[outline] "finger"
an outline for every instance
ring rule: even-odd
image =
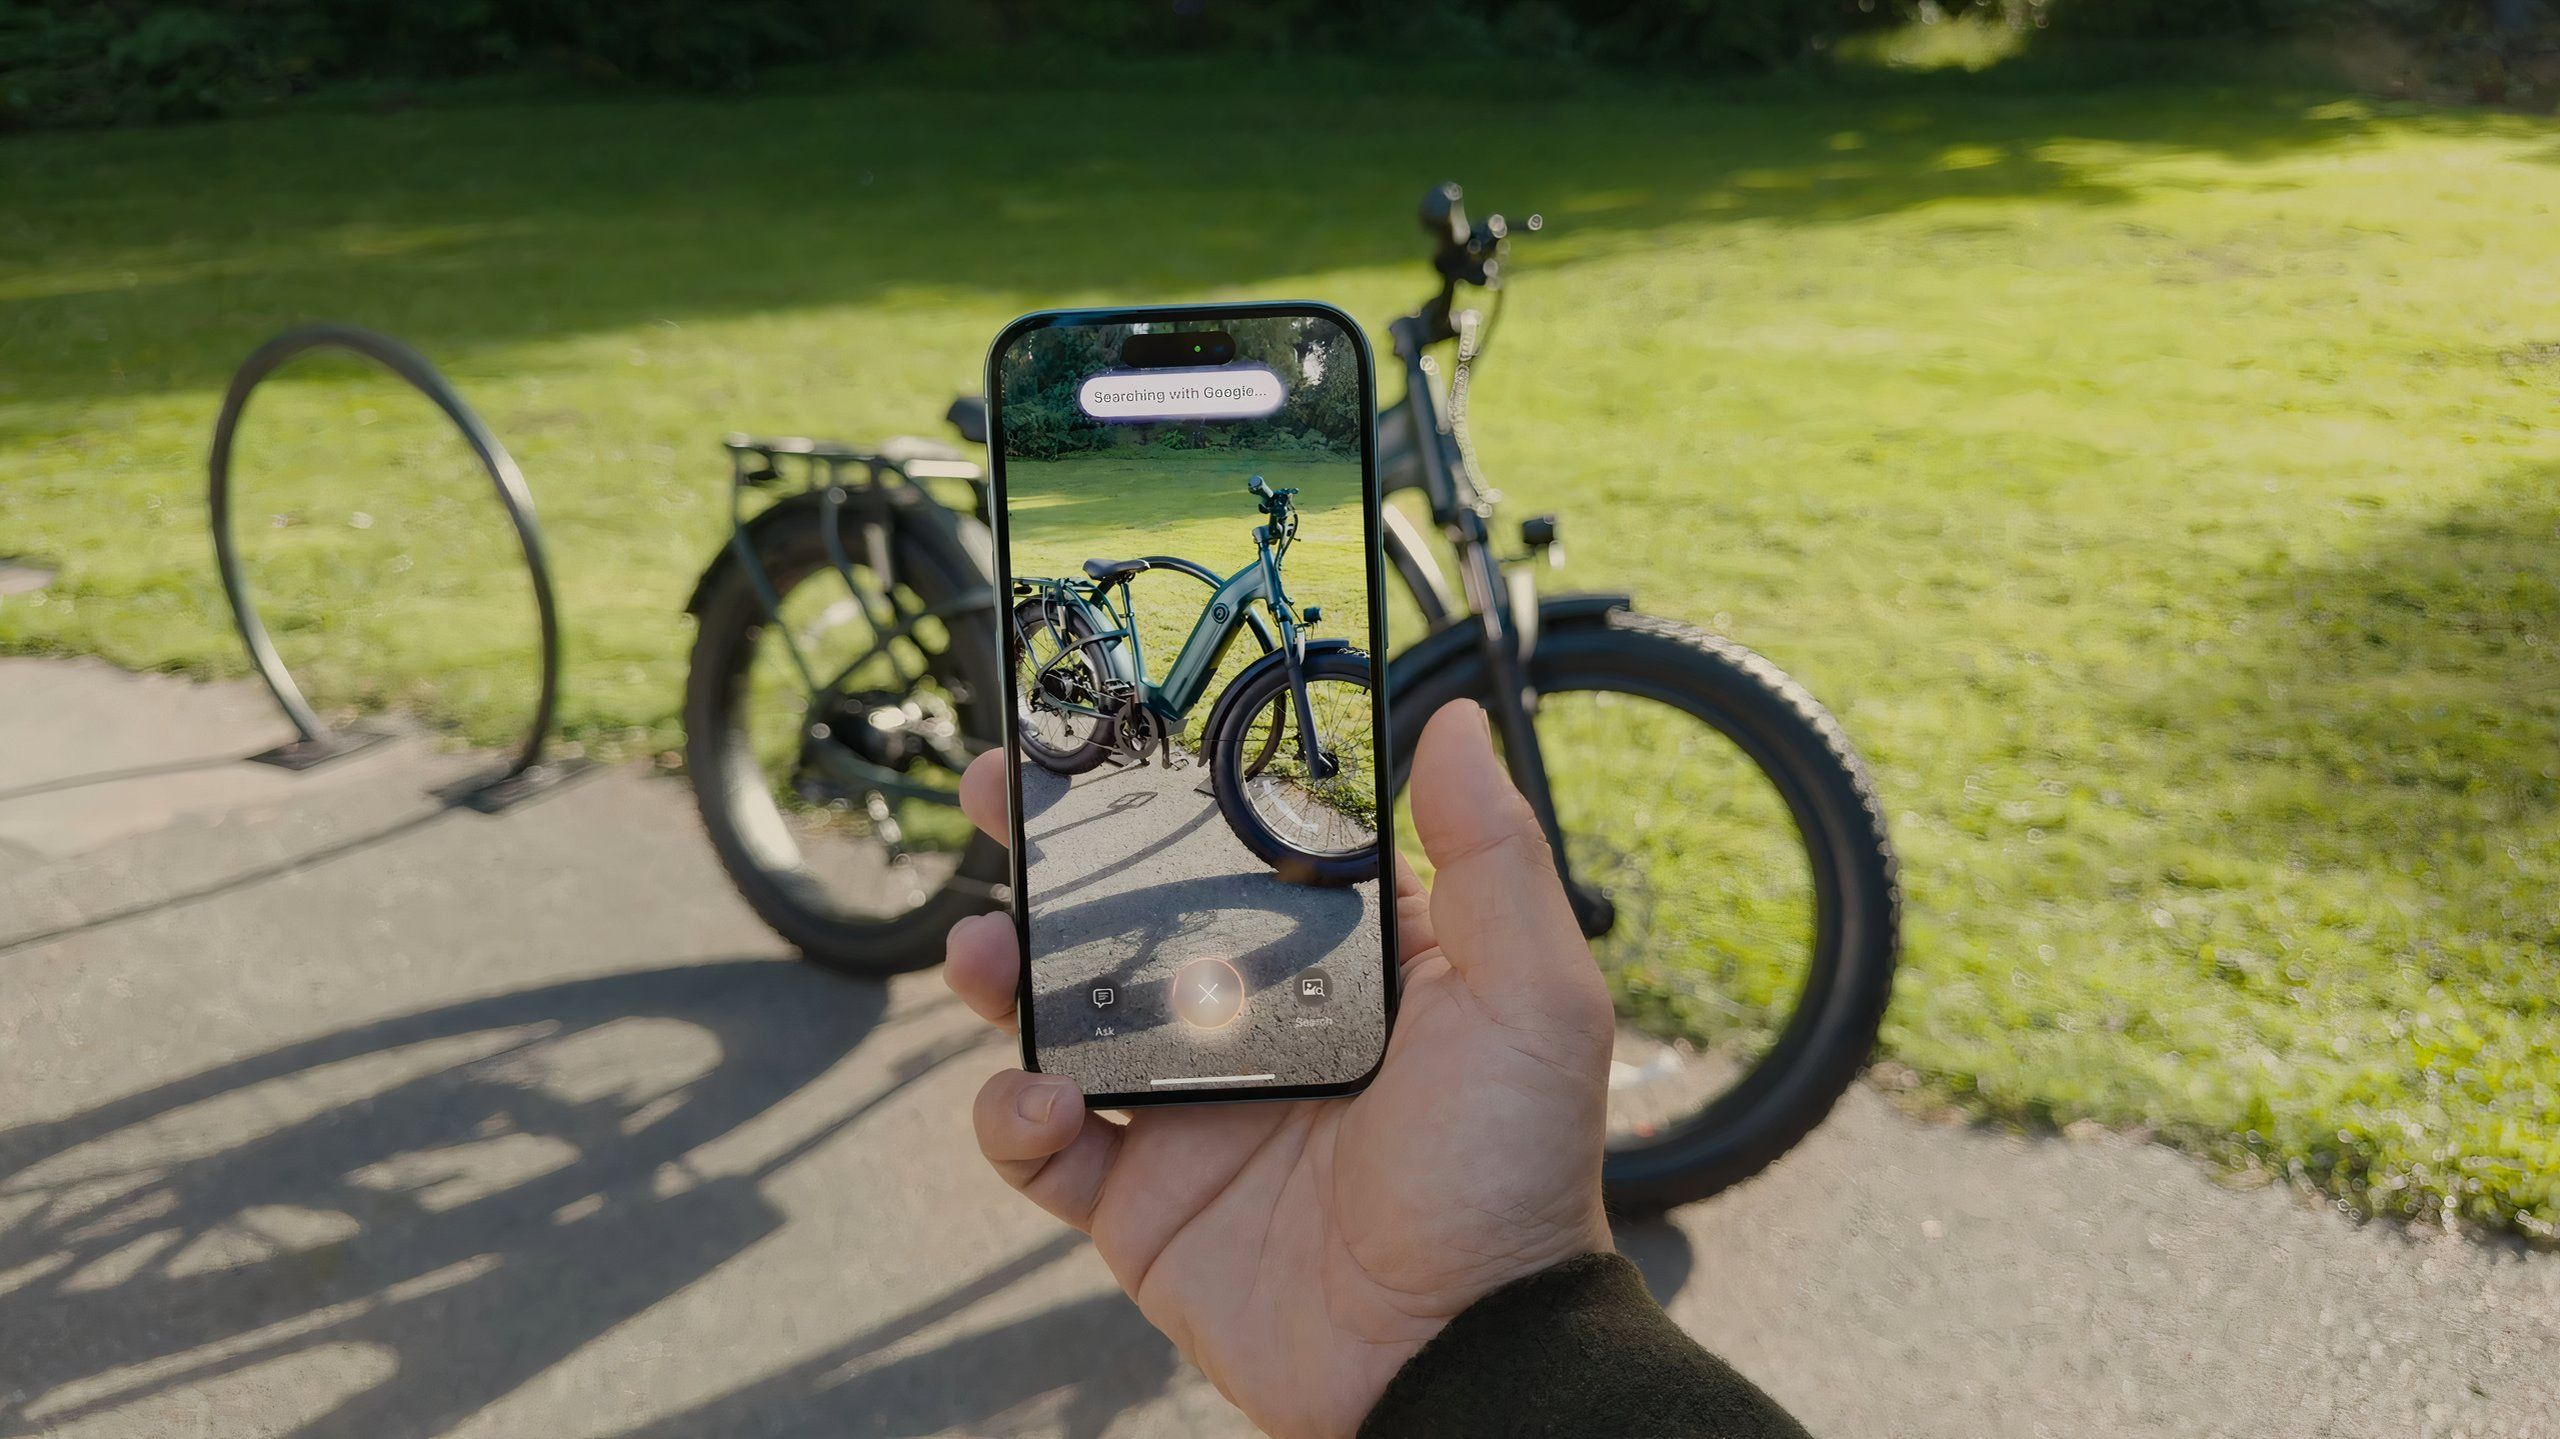
[[[1432,933],[1454,966],[1479,993],[1523,987],[1546,988],[1566,976],[1596,975],[1587,944],[1568,905],[1543,832],[1492,746],[1488,717],[1475,702],[1460,699],[1445,706],[1429,720],[1419,740],[1410,781],[1414,818],[1425,853],[1435,868],[1429,907]]]
[[[1403,854],[1396,855],[1396,880],[1394,896],[1397,922],[1398,962],[1405,965],[1436,947],[1429,911],[1429,894]]]
[[[1010,828],[1005,755],[1001,749],[989,749],[973,759],[964,772],[960,784],[960,802],[963,812],[978,829],[1001,842],[1009,845]]]
[[[947,938],[943,974],[949,988],[982,1018],[1008,1031],[1016,1028],[1021,956],[1018,934],[1011,916],[1003,911],[970,916],[954,924]]]
[[[980,1149],[1002,1178],[1049,1213],[1080,1230],[1090,1232],[1100,1195],[1121,1143],[1121,1127],[1086,1109],[1075,1083],[1062,1077],[1011,1070],[992,1076],[977,1096],[973,1116]]]

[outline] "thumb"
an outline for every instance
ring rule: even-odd
[[[1487,997],[1577,985],[1598,989],[1598,973],[1558,878],[1549,846],[1533,812],[1492,747],[1488,716],[1476,702],[1461,699],[1444,706],[1425,724],[1410,776],[1413,817],[1426,855],[1436,870],[1429,895],[1432,930],[1441,950],[1472,989]]]

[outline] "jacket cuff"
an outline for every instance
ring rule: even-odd
[[[1500,1439],[1504,1436],[1657,1436],[1661,1439],[1806,1439],[1805,1430],[1763,1393],[1688,1337],[1650,1297],[1635,1266],[1613,1252],[1584,1255],[1499,1288],[1462,1312],[1398,1371],[1360,1429],[1358,1439]]]

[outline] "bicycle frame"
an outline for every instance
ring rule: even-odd
[[[1269,602],[1276,579],[1260,560],[1218,583],[1160,684],[1147,678],[1143,641],[1137,629],[1134,598],[1125,585],[1102,585],[1066,580],[1025,580],[1042,599],[1078,610],[1091,631],[1072,648],[1063,648],[1032,677],[1035,683],[1077,649],[1089,651],[1092,661],[1111,680],[1126,686],[1151,711],[1169,723],[1179,723],[1198,705],[1228,648],[1247,627],[1247,607],[1255,601]],[[1101,709],[1052,700],[1059,710],[1108,717]],[[1283,618],[1284,630],[1295,629]]]
[[[1282,581],[1282,562],[1297,529],[1294,513],[1283,526],[1265,525],[1255,527],[1256,560],[1224,579],[1192,562],[1164,556],[1145,557],[1146,567],[1175,569],[1212,585],[1212,592],[1160,683],[1148,680],[1142,641],[1136,621],[1135,600],[1126,579],[1103,582],[1050,579],[1018,580],[1015,589],[1078,610],[1089,634],[1042,664],[1029,681],[1032,689],[1073,652],[1088,650],[1093,664],[1169,727],[1181,724],[1200,701],[1238,635],[1251,630],[1267,652],[1275,646],[1254,606],[1258,603],[1277,621],[1299,725],[1301,753],[1315,775],[1327,778],[1336,766],[1317,735],[1301,669],[1306,634]],[[1047,702],[1060,711],[1113,719],[1114,713],[1052,697]]]
[[[1459,561],[1459,592],[1454,592],[1417,527],[1394,506],[1384,507],[1385,551],[1433,630],[1441,630],[1468,613],[1477,621],[1476,643],[1492,675],[1492,715],[1515,783],[1529,802],[1550,844],[1561,879],[1580,914],[1599,905],[1574,880],[1534,724],[1534,697],[1527,687],[1526,664],[1537,643],[1538,601],[1526,569],[1508,569],[1494,549],[1489,519],[1493,504],[1468,468],[1461,448],[1440,412],[1433,346],[1459,337],[1451,312],[1455,285],[1446,279],[1432,302],[1389,326],[1393,351],[1404,372],[1406,393],[1377,416],[1381,497],[1406,489],[1419,491]]]

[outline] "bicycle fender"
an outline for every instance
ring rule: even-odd
[[[1112,678],[1135,689],[1143,683],[1129,640],[1122,638],[1101,643],[1102,659],[1110,668]],[[1058,602],[1072,609],[1089,628],[1092,634],[1102,635],[1120,627],[1117,616],[1106,608],[1095,604],[1074,593],[1062,595]]]
[[[1204,736],[1217,734],[1237,694],[1241,693],[1247,682],[1269,669],[1283,667],[1290,663],[1290,656],[1285,649],[1277,649],[1256,658],[1224,688],[1212,706],[1202,732]],[[1346,638],[1307,639],[1303,648],[1307,656],[1356,649]]]
[[[815,525],[823,522],[824,494],[814,489],[789,496],[765,508],[734,533],[698,578],[682,611],[699,618],[713,588],[728,568],[747,562],[747,557],[760,553],[764,532],[802,524]],[[890,497],[876,502],[896,513],[901,524],[912,523],[928,542],[939,543],[983,576],[992,570],[992,545],[983,526],[954,513],[927,498],[918,503]],[[864,496],[857,492],[844,512],[855,513]]]
[[[1480,661],[1478,649],[1483,637],[1471,617],[1441,628],[1391,657],[1387,670],[1391,738],[1397,755],[1408,758],[1425,715],[1409,714],[1398,699],[1448,670]],[[1602,623],[1608,614],[1632,607],[1631,595],[1591,592],[1545,596],[1537,606],[1537,632],[1541,637]]]
[[[1473,654],[1482,637],[1472,621],[1463,620],[1437,630],[1393,656],[1387,668],[1390,700],[1399,690],[1418,683]],[[1608,613],[1632,607],[1631,595],[1593,592],[1547,596],[1539,602],[1537,614],[1538,631],[1541,635],[1601,621]]]

